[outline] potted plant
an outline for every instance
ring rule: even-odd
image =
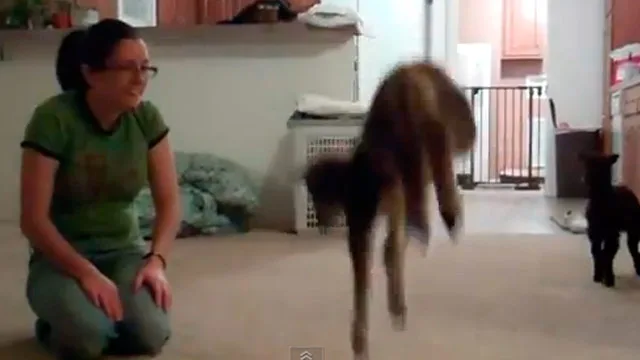
[[[31,29],[44,27],[46,20],[46,8],[43,3],[43,0],[15,0],[13,6],[9,8],[5,21],[5,26],[12,28]]]

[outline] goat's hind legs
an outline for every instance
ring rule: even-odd
[[[370,234],[376,213],[376,203],[368,204],[368,205],[360,203],[357,209],[351,207],[346,209],[346,213],[349,233],[348,237],[349,249],[353,270],[354,281],[353,296],[353,302],[354,312],[351,327],[351,344],[355,360],[368,360],[368,297],[370,278],[371,251],[372,247]]]
[[[599,240],[590,240],[591,253],[593,265],[593,282],[597,283],[601,283],[603,278],[602,253],[602,242]]]
[[[587,228],[587,234],[590,244],[590,251],[592,259],[593,267],[593,282],[598,283],[602,283],[604,274],[603,259],[604,259],[603,252],[604,239],[601,234],[593,230],[593,228]]]
[[[450,147],[446,141],[434,141],[431,145],[430,160],[433,175],[433,179],[440,215],[448,231],[451,240],[455,243],[458,241],[459,231],[462,226],[463,219],[463,212],[460,195],[458,191],[453,163],[453,157]]]
[[[615,257],[619,249],[619,234],[610,234],[604,241],[604,246],[602,252],[602,284],[607,287],[615,287],[615,276],[613,266]]]
[[[629,252],[632,258],[636,275],[640,276],[640,254],[638,246],[640,242],[640,232],[636,231],[628,231],[627,234],[627,244]]]
[[[391,189],[390,195],[389,231],[384,248],[384,261],[387,278],[387,292],[388,310],[391,317],[393,327],[398,331],[406,329],[407,313],[404,280],[404,255],[407,243],[407,235],[405,231],[406,217],[406,204],[403,187],[399,184]]]

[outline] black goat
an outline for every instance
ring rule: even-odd
[[[640,239],[640,203],[632,190],[625,186],[613,186],[612,181],[612,168],[620,156],[616,154],[584,153],[580,156],[585,165],[585,181],[588,187],[588,202],[586,212],[586,217],[588,225],[587,233],[591,246],[591,252],[593,260],[593,281],[602,284],[607,287],[615,287],[615,276],[613,268],[613,262],[619,248],[619,238],[621,232],[626,232],[628,248],[633,261],[636,274],[640,275],[640,254],[638,250],[638,246]]]

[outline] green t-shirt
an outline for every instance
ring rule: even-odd
[[[156,107],[149,102],[142,102],[136,109],[122,115],[113,131],[104,131],[91,112],[82,93],[67,92],[48,99],[36,108],[28,125],[21,146],[25,148],[30,148],[59,161],[50,213],[53,223],[64,237],[79,250],[87,253],[114,250],[140,245],[142,241],[133,201],[147,182],[147,165],[148,151],[167,135],[168,129]]]

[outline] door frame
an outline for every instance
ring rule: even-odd
[[[474,101],[474,117],[476,121],[476,125],[480,132],[479,137],[474,147],[473,158],[474,165],[473,178],[474,183],[491,181],[490,166],[490,149],[491,145],[490,138],[491,116],[490,105],[491,107],[490,93],[479,95],[476,93],[476,101]],[[479,60],[482,68],[482,78],[478,84],[463,84],[466,86],[489,87],[492,83],[492,62],[493,58],[492,47],[490,43],[462,43],[457,45],[457,55],[465,52],[469,56]],[[470,97],[469,101],[473,100]]]
[[[446,5],[446,0],[423,0],[425,7],[425,20],[424,24],[425,26],[424,30],[425,34],[425,57],[427,58],[431,57],[433,49],[432,48],[433,43],[431,39],[433,35],[432,23],[431,19],[435,16],[439,16],[439,14],[433,14],[432,11],[433,1],[444,1]],[[355,39],[356,53],[354,61],[354,68],[355,72],[353,94],[353,101],[362,101],[362,91],[361,86],[362,82],[362,76],[360,60],[362,56],[361,48],[362,40],[361,36],[356,36]],[[361,5],[365,0],[350,0],[351,3],[355,3],[357,13],[361,13]],[[366,27],[367,25],[367,19],[363,18]],[[452,0],[456,2],[459,0]]]
[[[425,13],[426,15],[426,54],[430,59],[436,52],[440,56],[444,57],[444,65],[449,71],[454,67],[457,61],[457,47],[459,36],[459,0],[425,0],[427,5]],[[360,90],[360,45],[361,41],[360,36],[356,36],[355,39],[356,52],[354,62],[354,73],[353,101],[361,101]],[[436,42],[432,40],[436,34],[444,34],[444,49],[435,50]],[[351,0],[355,5],[356,12],[360,13],[361,6],[361,2],[366,0]],[[444,21],[436,23],[433,18],[444,19]],[[366,19],[362,19],[364,20],[366,25]]]

